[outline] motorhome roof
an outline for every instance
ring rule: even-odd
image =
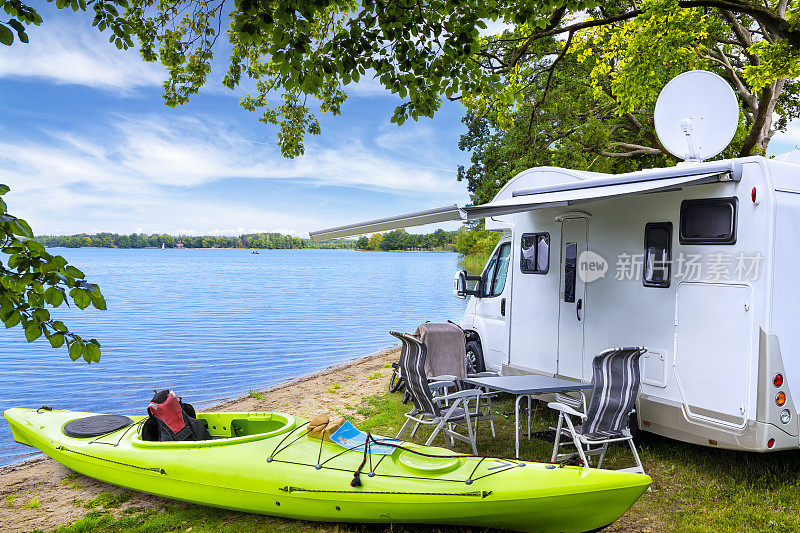
[[[551,167],[540,167],[520,173],[507,184],[491,202],[477,206],[460,207],[455,205],[332,228],[309,233],[313,240],[330,239],[449,221],[474,220],[556,205],[567,205],[611,197],[649,192],[718,181],[740,181],[742,172],[741,160],[728,160],[687,164],[614,175],[583,172]],[[536,187],[525,187],[523,182],[535,179]]]

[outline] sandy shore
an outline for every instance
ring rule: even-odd
[[[9,532],[47,531],[80,518],[92,509],[84,504],[104,493],[119,494],[122,489],[73,473],[67,468],[48,458],[40,458],[0,469],[0,531]],[[282,411],[309,418],[320,412],[335,412],[359,417],[355,411],[362,399],[386,390],[391,369],[384,366],[398,359],[400,349],[394,348],[343,364],[331,367],[317,373],[290,380],[259,392],[260,398],[246,396],[224,402],[203,410],[210,411]],[[138,493],[134,493],[117,511],[133,506],[146,508],[164,506],[165,499]]]

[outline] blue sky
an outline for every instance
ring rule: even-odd
[[[207,87],[187,105],[174,109],[163,106],[161,84],[165,73],[156,65],[142,62],[135,51],[120,52],[88,24],[88,14],[44,11],[45,23],[28,31],[32,43],[0,49],[0,180],[13,188],[6,198],[12,212],[28,220],[37,233],[118,232],[217,234],[269,231],[297,234],[341,224],[468,201],[466,186],[455,179],[457,164],[468,162],[468,155],[457,149],[463,111],[459,104],[446,104],[434,120],[410,121],[400,128],[388,121],[399,100],[385,93],[371,80],[357,86],[339,118],[321,115],[323,134],[307,138],[305,156],[292,160],[283,159],[276,145],[275,129],[258,122],[256,114],[242,110],[237,103],[244,91],[234,93],[220,86],[221,73],[215,71]]]
[[[468,163],[468,155],[457,148],[458,137],[466,130],[460,121],[464,111],[458,104],[446,103],[434,119],[411,120],[399,128],[388,120],[399,100],[383,92],[372,80],[356,85],[340,117],[321,116],[323,135],[307,138],[305,155],[292,161],[282,158],[275,144],[275,129],[257,121],[257,116],[241,109],[237,101],[244,91],[234,93],[220,86],[221,72],[214,71],[206,88],[186,106],[174,109],[163,106],[161,95],[162,70],[156,65],[142,62],[135,51],[119,51],[89,25],[88,13],[57,12],[47,6],[42,27],[29,29],[31,44],[0,49],[0,182],[13,187],[6,199],[13,213],[27,219],[39,234],[65,234],[83,232],[226,234],[272,231],[304,235],[311,230],[468,201],[465,185],[455,180],[456,165]],[[788,132],[774,136],[769,153],[781,153],[800,145],[800,125],[795,124]]]

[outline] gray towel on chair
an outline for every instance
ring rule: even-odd
[[[466,378],[466,362],[465,339],[463,331],[456,325],[449,323],[424,323],[419,325],[415,333],[425,345],[427,350],[427,358],[425,364],[426,376],[452,375],[462,379]]]

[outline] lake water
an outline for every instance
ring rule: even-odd
[[[236,396],[394,345],[388,329],[412,330],[422,321],[458,320],[466,304],[452,296],[451,288],[458,257],[455,253],[425,253],[359,252],[344,250],[262,250],[257,255],[242,249],[201,250],[61,249],[54,251],[85,272],[89,281],[99,283],[108,305],[107,311],[58,308],[51,313],[84,338],[98,338],[104,350],[100,364],[72,363],[64,348],[52,349],[44,338],[28,344],[20,328],[0,331],[0,362],[2,366],[0,408],[50,406],[54,408],[119,413],[144,413],[154,389],[172,388],[188,402],[201,403]],[[30,454],[32,449],[15,443],[4,419],[0,425],[0,464],[16,461]]]

